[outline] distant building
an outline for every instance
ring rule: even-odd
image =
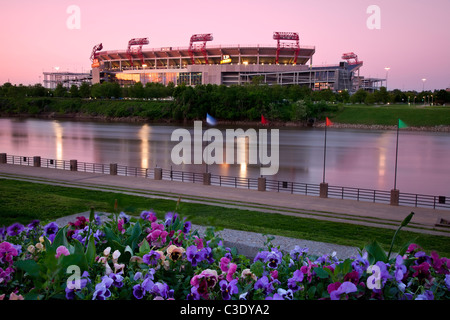
[[[91,73],[86,73],[64,72],[43,72],[44,77],[43,84],[44,87],[50,89],[55,89],[60,82],[64,87],[69,88],[74,84],[79,87],[83,82],[91,83],[92,79]]]

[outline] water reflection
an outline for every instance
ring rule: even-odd
[[[66,160],[64,159],[63,158],[63,129],[61,125],[56,121],[53,121],[54,122],[52,124],[55,136],[56,159],[59,160]]]
[[[151,133],[150,127],[148,124],[144,124],[140,130],[139,131],[139,137],[141,141],[141,149],[140,147],[141,155],[141,167],[144,168],[149,168],[149,158],[150,154],[149,149],[149,143],[150,131]]]
[[[32,156],[38,155],[42,157],[68,160],[75,159],[85,162],[111,163],[148,168],[157,166],[169,169],[199,172],[205,172],[207,165],[174,165],[171,161],[171,150],[177,144],[170,139],[172,132],[181,126],[150,124],[99,123],[91,122],[61,121],[31,119],[23,120],[1,118],[0,123],[1,152],[5,152],[11,155]],[[341,129],[329,129],[327,139],[326,179],[329,184],[384,190],[392,190],[394,179],[396,131]],[[450,134],[446,133],[401,131],[399,139],[397,186],[403,192],[450,196],[450,178]],[[266,178],[284,181],[293,181],[316,184],[321,182],[323,173],[323,156],[324,130],[317,128],[296,128],[282,127],[280,131],[280,165],[278,174]],[[258,164],[252,164],[248,157],[254,152],[258,155],[258,150],[248,142],[248,138],[241,137],[234,140],[235,164],[208,165],[208,171],[215,174],[244,177],[260,177],[260,168]],[[232,126],[218,126],[224,137],[226,128],[237,129]],[[193,130],[193,125],[188,125],[186,129]]]

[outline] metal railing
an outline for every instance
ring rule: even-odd
[[[20,156],[12,155],[6,155],[6,163],[11,164],[30,166],[38,166],[48,168],[103,174],[112,174],[110,164],[105,164],[82,162],[76,161],[76,169],[72,167],[73,160],[63,160],[40,158],[38,164],[35,163],[35,157]],[[327,197],[332,198],[345,199],[378,203],[385,203],[389,204],[391,200],[391,195],[390,191],[338,186],[328,186],[328,190]],[[398,204],[405,206],[421,207],[437,209],[450,209],[450,204],[449,197],[407,193],[400,192]],[[320,184],[313,184],[265,179],[265,183],[264,190],[275,192],[281,192],[312,196],[320,196]],[[212,185],[255,190],[259,190],[258,178],[226,176],[211,174],[208,184]],[[161,179],[165,180],[196,183],[205,183],[204,173],[192,172],[159,168],[161,171]],[[122,176],[129,176],[156,179],[155,170],[147,168],[117,165],[117,170],[116,174]]]

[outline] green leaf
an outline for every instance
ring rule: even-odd
[[[145,238],[142,242],[140,247],[139,248],[139,253],[142,254],[148,254],[146,253],[150,252],[150,246],[147,240]]]
[[[375,262],[380,261],[386,262],[387,260],[387,256],[385,252],[378,243],[379,242],[374,241],[365,246],[365,249],[368,253],[368,259],[370,264],[374,264]]]
[[[96,254],[95,245],[95,240],[93,235],[91,235],[89,239],[89,240],[85,255],[86,257],[87,262],[89,266],[92,266],[94,262]]]
[[[334,274],[337,275],[339,274],[344,275],[352,271],[351,261],[350,259],[346,259],[344,262],[340,263],[336,266]]]
[[[316,292],[316,288],[317,287],[313,286],[309,288],[308,291],[308,297],[309,299],[313,299]]]
[[[30,277],[34,278],[38,278],[41,270],[41,268],[36,261],[32,260],[20,260],[14,263],[14,264],[18,269],[22,270],[27,273]]]
[[[402,221],[401,226],[401,227],[405,227],[411,220],[413,216],[416,213],[412,212]]]
[[[111,228],[107,227],[104,227],[104,230],[103,230],[108,243],[111,242],[115,241],[118,242],[120,241],[119,237],[113,232]]]
[[[317,267],[313,269],[317,276],[321,279],[325,279],[329,277],[330,275],[327,271],[320,267]]]
[[[66,226],[60,229],[55,236],[54,240],[51,246],[55,251],[56,253],[56,249],[60,246],[65,246],[66,248],[68,247],[68,243],[66,235],[67,227],[68,227],[66,224]]]
[[[135,223],[130,236],[127,240],[126,244],[130,246],[132,246],[135,241],[139,238],[142,232],[142,230],[139,222],[137,222]]]

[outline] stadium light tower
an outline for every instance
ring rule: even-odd
[[[282,48],[286,48],[293,49],[295,55],[293,64],[297,64],[297,59],[300,51],[299,38],[299,34],[296,32],[274,32],[273,35],[273,39],[278,41],[277,42],[277,46],[276,59],[275,63],[278,64],[279,62],[279,55],[280,51]],[[288,41],[295,41],[295,43],[284,43],[280,42],[283,40]]]
[[[388,80],[388,72],[390,69],[390,67],[386,67],[384,68],[386,71],[386,91],[388,91],[388,84],[387,86]]]
[[[212,41],[213,37],[211,33],[207,33],[209,34],[195,34],[191,36],[190,41],[188,52],[191,58],[191,59],[192,64],[195,64],[194,53],[195,52],[202,52],[205,60],[205,63],[208,64],[208,61],[206,49],[206,42],[208,41]],[[196,45],[195,42],[201,42],[201,44]]]
[[[142,65],[144,62],[144,58],[142,52],[142,46],[145,45],[149,44],[149,39],[147,38],[134,38],[128,41],[127,55],[130,63],[130,66],[133,66],[133,58],[132,53],[138,53],[136,54],[140,57]],[[133,50],[130,48],[133,46],[139,46],[137,49]]]
[[[103,49],[103,47],[102,43],[98,43],[100,44],[95,45],[92,50],[91,54],[90,59],[92,62],[97,58],[98,54],[97,52]]]
[[[420,79],[422,80],[423,84],[423,90],[422,90],[424,93],[425,83],[427,79],[425,78]]]

